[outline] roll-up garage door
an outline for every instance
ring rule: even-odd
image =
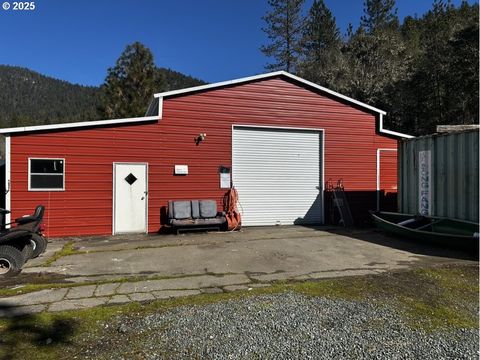
[[[242,127],[233,128],[233,145],[232,149],[233,163],[233,184],[237,188],[239,196],[239,207],[242,214],[242,224],[246,226],[267,225],[312,224],[318,224],[323,222],[322,169],[322,146],[323,137],[322,131],[252,127]]]

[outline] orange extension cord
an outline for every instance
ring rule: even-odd
[[[229,232],[230,231],[240,230],[241,226],[241,216],[237,209],[238,195],[237,190],[233,186],[225,195],[223,199],[224,210],[226,214],[227,224]]]

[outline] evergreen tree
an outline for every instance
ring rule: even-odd
[[[153,93],[163,90],[165,84],[163,76],[154,65],[153,56],[150,50],[140,43],[136,42],[128,45],[117,61],[115,66],[108,69],[108,74],[102,87],[103,93],[99,110],[104,118],[121,118],[143,116],[147,108],[150,98]]]
[[[408,30],[403,26],[404,37],[411,39],[417,37],[420,32],[419,50],[409,70],[410,76],[401,84],[397,84],[404,100],[393,108],[393,115],[400,119],[403,131],[419,134],[435,132],[436,125],[443,124],[478,123],[478,4],[473,5],[463,2],[459,8],[455,8],[450,2],[435,0],[432,9],[420,19],[416,20],[415,26],[410,25]],[[414,35],[410,35],[413,29]]]
[[[365,15],[361,17],[361,25],[368,33],[372,33],[379,29],[394,25],[398,25],[398,21],[397,10],[395,7],[395,0],[366,0],[364,3],[364,13]]]
[[[284,70],[290,72],[295,72],[297,63],[298,63],[301,50],[300,45],[300,41],[303,25],[303,19],[301,11],[304,0],[269,0],[268,2],[272,10],[263,18],[267,26],[262,29],[268,36],[271,42],[270,44],[261,47],[261,51],[267,56],[273,58],[275,62],[267,65],[266,68],[270,70]]]
[[[453,39],[449,41],[447,53],[449,53],[448,59],[449,71],[447,72],[448,90],[447,96],[448,102],[448,112],[445,122],[449,122],[454,119],[460,124],[473,124],[478,123],[479,109],[479,64],[478,60],[479,48],[479,39],[478,35],[479,27],[478,22],[469,26],[459,31],[454,35]]]
[[[345,41],[341,39],[335,24],[335,19],[322,0],[314,0],[305,22],[305,26],[302,32],[302,56],[295,54],[287,57],[284,52],[272,52],[277,62],[270,68],[285,68],[286,59],[294,60],[300,75],[312,81],[387,111],[388,115],[385,119],[386,126],[394,130],[417,135],[432,133],[438,124],[467,124],[478,123],[479,113],[479,40],[478,36],[479,22],[479,4],[471,5],[464,1],[456,8],[450,0],[434,0],[432,9],[421,17],[406,17],[400,27],[394,0],[365,0],[361,26],[355,30],[350,24]],[[280,35],[285,34],[282,22],[270,22],[269,36],[276,41],[269,49],[284,49],[272,47],[276,44],[284,45],[286,41]],[[277,9],[270,14],[270,21],[284,13],[285,7],[280,8],[278,4],[286,4],[287,0],[271,2],[271,6]]]
[[[310,9],[305,23],[302,40],[302,45],[303,61],[299,69],[300,75],[323,86],[335,89],[340,87],[339,83],[343,68],[341,49],[342,42],[340,36],[340,32],[336,24],[335,19],[331,12],[325,4],[323,0],[315,0]]]
[[[356,31],[346,42],[343,51],[347,64],[346,70],[345,93],[359,100],[380,108],[387,109],[391,108],[394,97],[389,96],[394,92],[393,85],[404,78],[409,63],[411,59],[407,52],[400,32],[396,28],[383,24],[376,27],[374,31],[370,32],[365,27],[361,26]],[[365,6],[369,6],[367,1]]]

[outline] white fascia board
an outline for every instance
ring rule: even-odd
[[[209,84],[203,85],[187,88],[175,90],[159,93],[154,94],[154,98],[160,98],[188,93],[205,90],[231,85],[242,83],[250,81],[282,75],[287,73],[283,71],[274,72],[263,74],[231,80]]]
[[[388,130],[384,129],[383,129],[379,132],[386,134],[398,137],[404,138],[408,138],[408,139],[416,137],[414,136],[398,132]]]
[[[337,97],[346,101],[380,114],[387,115],[385,111],[379,109],[349,97],[319,85],[299,77],[286,72],[284,72],[284,75],[299,82],[303,83],[308,86],[312,87],[332,95],[332,96]]]
[[[380,114],[379,125],[379,132],[385,134],[401,138],[408,138],[406,139],[414,138],[414,136],[402,133],[384,129],[383,126],[383,115],[385,114]]]
[[[44,125],[32,126],[20,127],[8,128],[0,129],[0,134],[8,134],[26,132],[39,131],[52,130],[85,127],[108,125],[123,124],[135,123],[148,121],[159,120],[159,116],[148,116],[144,117],[128,118],[120,119],[102,120],[81,122]]]
[[[374,112],[385,115],[386,112],[369,105],[356,100],[331,90],[309,81],[284,71],[277,71],[274,72],[236,79],[227,81],[204,85],[188,88],[170,91],[154,94],[154,98],[161,98],[189,93],[199,91],[212,89],[225,86],[243,83],[251,81],[274,77],[282,75],[289,78],[326,93]]]

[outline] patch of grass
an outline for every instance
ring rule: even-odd
[[[47,267],[59,259],[65,256],[68,256],[77,254],[81,254],[85,253],[84,251],[80,251],[74,248],[74,243],[73,241],[69,241],[58,251],[51,257],[48,259],[42,264],[39,266],[46,267]]]
[[[405,295],[400,297],[400,302],[406,310],[410,323],[414,327],[418,327],[428,331],[432,331],[441,328],[478,328],[479,292],[478,266],[462,267],[449,267],[419,269],[414,274],[419,277],[421,282],[428,285],[422,288],[423,295],[411,296]]]
[[[372,289],[370,283],[366,278],[358,277],[350,277],[346,278],[327,279],[316,281],[310,281],[290,284],[291,290],[306,295],[311,296],[333,298],[340,298],[348,300],[360,300],[366,296]]]

